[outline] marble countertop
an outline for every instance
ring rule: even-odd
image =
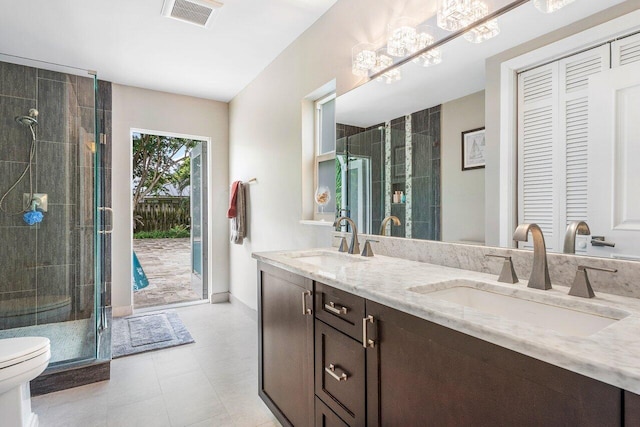
[[[495,275],[377,255],[370,258],[340,253],[333,249],[324,248],[296,251],[283,251],[254,253],[253,257],[260,261],[309,278],[458,331],[635,393],[640,394],[640,299],[600,293],[591,299],[568,296],[568,287],[553,285],[553,289],[545,291],[527,288],[525,279],[514,285],[496,282],[501,263],[497,262]],[[590,335],[586,332],[573,332],[571,326],[548,322],[529,322],[510,320],[502,316],[464,306],[428,295],[432,292],[445,289],[452,286],[470,286],[500,294],[592,314],[603,318],[620,319]]]

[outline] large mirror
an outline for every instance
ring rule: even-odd
[[[402,78],[389,84],[373,79],[336,99],[336,176],[341,205],[364,233],[508,247],[515,245],[510,236],[518,222],[538,223],[543,230],[549,251],[640,260],[640,126],[640,35],[640,6],[632,1],[600,1],[577,0],[552,14],[543,14],[528,1],[498,17],[500,34],[479,44],[471,43],[461,36],[440,46],[442,62],[425,68],[409,61],[399,68]],[[495,1],[494,10],[510,3]],[[447,33],[437,29],[436,39]]]

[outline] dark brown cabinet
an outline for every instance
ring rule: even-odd
[[[640,426],[640,396],[385,306],[261,263],[259,267],[260,395],[283,425],[306,426],[486,426]]]
[[[622,406],[620,389],[432,323],[382,305],[366,301],[366,312],[375,319],[368,335],[375,340],[375,346],[367,349],[367,426],[490,426],[620,426]]]
[[[258,290],[259,352],[259,394],[270,409],[284,425],[305,426],[312,426],[314,422],[313,363],[313,306],[312,281],[302,277],[265,264],[259,263]]]

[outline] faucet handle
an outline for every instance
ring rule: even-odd
[[[370,242],[379,242],[378,240],[370,239],[366,239],[364,248],[361,254],[361,256],[368,257],[373,257],[374,255],[373,251],[371,247]]]
[[[615,273],[617,272],[617,269],[602,268],[579,265],[572,285],[568,294],[572,296],[577,296],[587,298],[593,298],[595,294],[592,288],[587,274],[587,270],[594,270]]]
[[[486,257],[491,257],[500,258],[504,259],[503,266],[498,279],[499,282],[506,283],[514,284],[519,282],[518,278],[515,271],[512,261],[512,257],[509,255],[485,254]]]
[[[333,236],[341,239],[340,244],[338,250],[340,252],[347,252],[348,250],[348,246],[346,240],[347,239],[343,236]]]

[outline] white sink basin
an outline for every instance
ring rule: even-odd
[[[295,254],[290,255],[290,257],[306,263],[325,268],[338,268],[353,265],[360,262],[367,261],[366,259],[356,255],[352,255],[327,252],[309,252],[311,253]]]
[[[516,296],[497,293],[498,287],[489,284],[467,280],[457,280],[438,284],[435,291],[433,285],[420,286],[408,289],[411,291],[424,294],[430,297],[443,300],[482,312],[514,321],[527,323],[543,329],[549,329],[566,335],[583,337],[591,335],[616,322],[629,314],[619,310],[610,310],[607,316],[601,313],[581,311],[572,308],[553,305],[528,299],[522,293]]]

